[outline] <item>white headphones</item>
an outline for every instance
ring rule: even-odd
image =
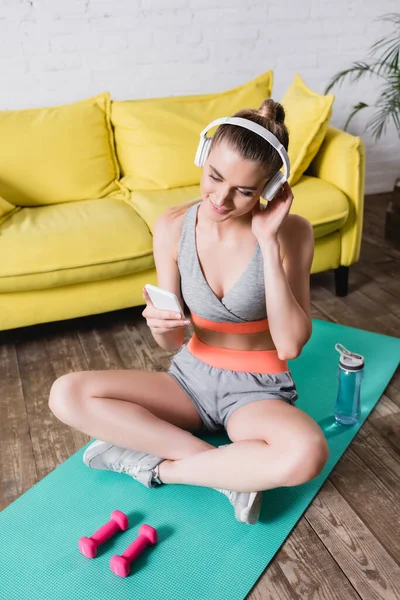
[[[194,163],[198,167],[203,168],[210,152],[211,143],[213,138],[207,136],[207,132],[215,126],[225,124],[230,124],[240,126],[254,132],[262,137],[272,145],[277,151],[283,160],[284,174],[279,169],[277,172],[267,184],[262,193],[261,197],[268,201],[272,200],[280,188],[288,179],[290,175],[290,161],[286,150],[276,137],[267,129],[248,119],[237,117],[223,117],[213,121],[200,133],[200,139],[195,158]]]

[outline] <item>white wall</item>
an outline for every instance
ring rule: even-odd
[[[68,103],[108,90],[114,99],[125,99],[220,91],[242,84],[266,70],[273,69],[275,74],[273,98],[279,100],[291,82],[295,72],[299,73],[310,87],[322,93],[332,75],[349,66],[353,61],[366,59],[370,45],[392,30],[387,22],[372,22],[378,15],[399,10],[398,0],[200,0],[0,0],[0,109],[26,108]],[[400,142],[393,124],[377,144],[364,128],[372,111],[366,109],[350,123],[350,132],[361,136],[366,146],[367,158],[366,193],[391,191],[395,177],[400,176]],[[379,80],[367,78],[355,85],[347,82],[332,89],[336,96],[331,124],[342,129],[353,104],[360,102],[375,103]]]

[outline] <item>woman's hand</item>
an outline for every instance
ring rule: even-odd
[[[156,309],[153,304],[145,288],[144,287],[142,295],[146,303],[146,308],[143,310],[142,315],[146,320],[148,326],[155,335],[164,334],[183,327],[188,326],[192,323],[180,315],[179,313],[167,310]]]
[[[252,232],[260,243],[269,239],[277,239],[278,232],[282,224],[289,212],[294,198],[289,182],[285,182],[272,200],[268,204],[266,209],[261,209],[258,201],[253,209],[252,218]]]

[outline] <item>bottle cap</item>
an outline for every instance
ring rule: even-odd
[[[364,357],[361,355],[350,351],[346,349],[343,345],[339,343],[335,345],[335,349],[341,354],[339,365],[344,369],[351,371],[358,371],[364,368]]]

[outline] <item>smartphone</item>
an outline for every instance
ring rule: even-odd
[[[184,313],[177,297],[174,293],[166,291],[156,286],[149,284],[145,284],[145,288],[155,308],[162,310],[168,310],[180,313],[184,318]]]

